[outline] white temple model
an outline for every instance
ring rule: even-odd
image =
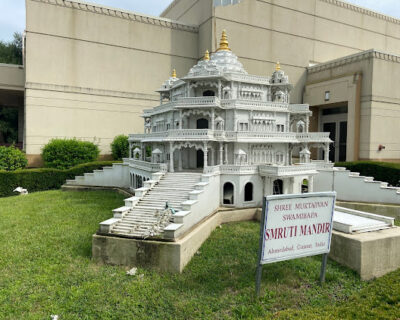
[[[160,95],[160,105],[143,113],[145,134],[133,134],[129,136],[130,148],[130,158],[125,160],[130,172],[130,189],[136,193],[127,205],[114,211],[114,218],[101,224],[100,230],[104,233],[135,237],[159,237],[174,240],[221,206],[242,207],[260,207],[263,195],[313,191],[313,178],[319,166],[330,166],[328,158],[330,140],[328,133],[309,133],[309,105],[290,104],[290,91],[292,87],[278,63],[271,77],[249,75],[230,48],[224,30],[218,51],[210,56],[208,50],[204,58],[182,78],[178,78],[174,69],[172,77],[167,80],[158,91]],[[311,161],[311,148],[323,149],[318,153],[325,158],[321,161]],[[166,207],[173,209],[174,214],[164,215]]]

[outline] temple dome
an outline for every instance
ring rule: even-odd
[[[231,73],[248,74],[245,70],[241,62],[239,61],[237,56],[230,49],[225,30],[224,30],[221,37],[220,46],[216,52],[210,57],[208,51],[206,51],[205,58],[200,61],[195,66],[191,68],[187,76],[188,78],[193,77],[206,76],[221,75],[227,73]]]
[[[171,89],[175,82],[179,80],[179,78],[177,78],[177,74],[175,68],[172,73],[172,76],[164,82],[159,90],[157,90],[158,92],[163,91],[167,91]]]
[[[213,54],[211,58],[210,62],[214,63],[220,71],[222,73],[236,73],[247,74],[242,64],[238,59],[238,58],[232,51],[224,50],[220,50]]]

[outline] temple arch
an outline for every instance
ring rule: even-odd
[[[232,183],[230,182],[226,182],[223,187],[223,204],[233,205],[234,203],[234,187]]]
[[[249,182],[245,185],[244,194],[244,201],[246,202],[253,201],[253,184],[250,182]]]

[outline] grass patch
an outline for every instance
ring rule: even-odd
[[[327,282],[321,287],[318,283],[320,256],[284,262],[265,266],[263,271],[262,296],[258,301],[254,299],[254,283],[259,231],[259,225],[254,222],[234,223],[218,228],[206,242],[181,275],[164,274],[139,268],[139,273],[144,275],[143,279],[128,277],[123,267],[99,266],[91,262],[91,236],[97,230],[99,222],[111,216],[111,209],[120,206],[123,196],[112,192],[73,192],[47,191],[24,196],[0,199],[0,319],[49,319],[51,314],[58,314],[63,319],[254,319],[395,319],[400,317],[400,270],[372,282],[361,282],[355,273],[329,260],[327,271]]]

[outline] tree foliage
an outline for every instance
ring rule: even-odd
[[[0,63],[9,64],[15,64],[22,65],[23,63],[23,52],[22,54],[23,46],[23,41],[22,34],[17,32],[14,33],[14,38],[12,41],[8,42],[0,41]]]

